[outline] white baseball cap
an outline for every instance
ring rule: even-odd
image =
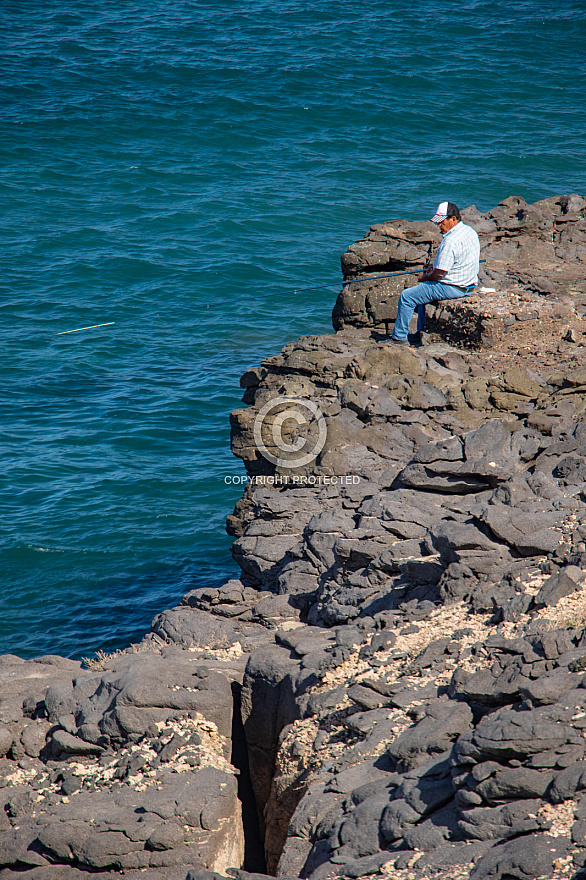
[[[439,204],[435,214],[430,220],[435,223],[438,223],[447,218],[448,212],[448,201],[445,201]]]

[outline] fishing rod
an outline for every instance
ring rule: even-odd
[[[368,281],[379,280],[387,278],[419,273],[420,269],[397,272],[384,275],[355,279],[347,281],[342,281],[342,286],[350,284],[357,283],[361,281]],[[479,263],[485,263],[487,260],[479,260]]]
[[[417,269],[415,270],[403,271],[381,276],[376,276],[372,278],[361,278],[348,281],[333,281],[316,286],[300,288],[291,288],[264,294],[266,296],[282,295],[288,293],[292,293],[295,295],[300,292],[319,290],[329,287],[338,287],[341,283],[342,286],[367,280],[378,280],[382,278],[394,277],[400,275],[417,274],[421,269]]]
[[[400,271],[378,276],[369,276],[341,282],[342,287],[351,284],[366,281],[374,281],[383,279],[420,273],[421,267],[425,264],[420,264],[420,268],[412,270]],[[265,296],[269,296],[282,295],[288,293],[296,294],[300,292],[319,290],[324,289],[328,287],[339,286],[341,281],[336,281],[322,284],[318,286],[299,288],[291,288],[284,290],[266,293]],[[485,263],[487,260],[479,260],[479,263]]]
[[[387,278],[400,276],[412,274],[418,274],[420,271],[420,267],[419,269],[398,272],[387,274],[386,275],[363,278],[348,280],[350,281],[343,281],[342,286],[363,281],[379,280]]]

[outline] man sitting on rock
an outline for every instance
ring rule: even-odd
[[[391,340],[391,344],[409,346],[408,337],[409,325],[413,312],[417,308],[417,342],[421,344],[425,323],[425,304],[431,302],[464,297],[471,293],[478,282],[478,275],[480,248],[478,235],[473,229],[462,222],[458,207],[453,203],[446,201],[439,204],[436,214],[430,219],[438,225],[443,237],[432,265],[427,267],[418,277],[418,284],[403,291],[399,298],[397,315]]]

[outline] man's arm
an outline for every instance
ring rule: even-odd
[[[426,268],[418,277],[418,281],[440,281],[447,274],[447,270],[444,270],[432,267]]]

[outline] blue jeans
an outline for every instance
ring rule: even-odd
[[[392,338],[403,341],[407,339],[411,318],[416,308],[418,313],[417,324],[417,332],[423,332],[425,325],[425,304],[440,300],[461,298],[470,294],[474,288],[464,291],[452,285],[439,282],[424,281],[410,288],[406,288],[401,294],[399,299],[397,316],[395,322]]]

